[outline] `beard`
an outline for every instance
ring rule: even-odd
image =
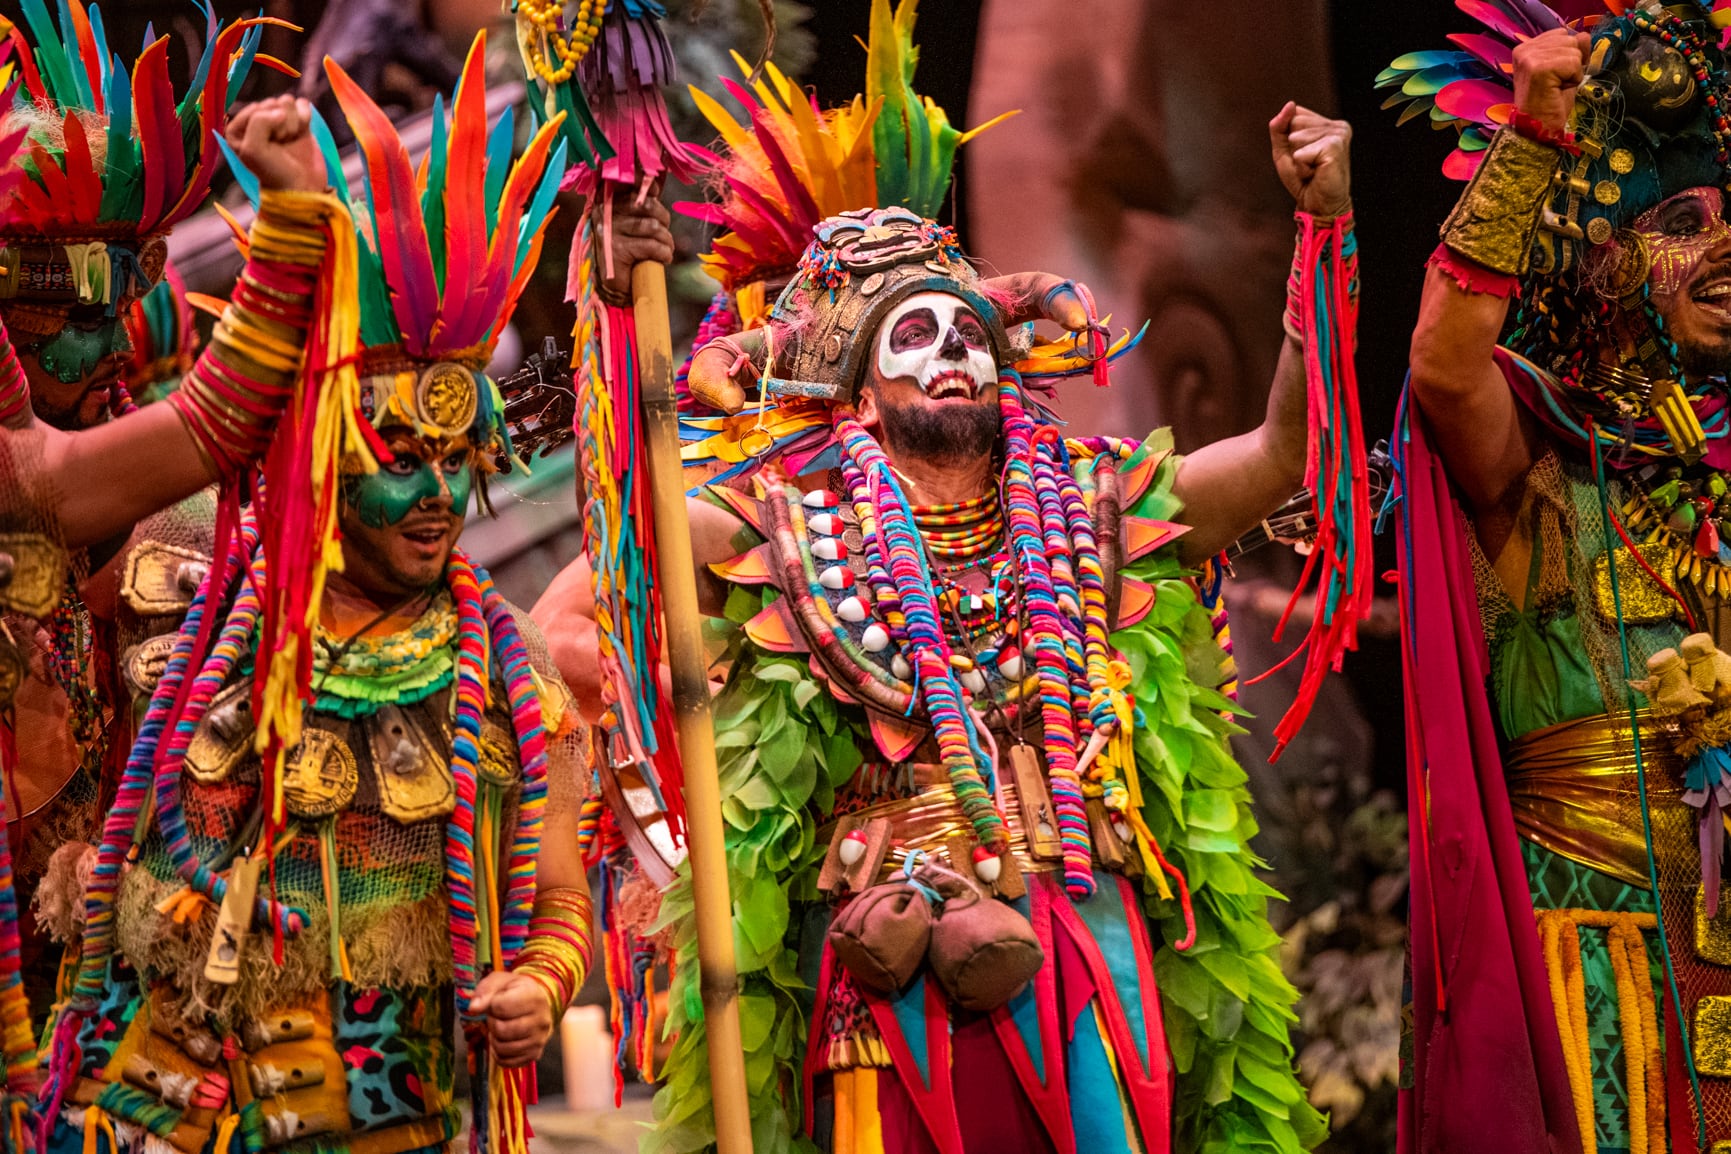
[[[991,455],[996,448],[1000,432],[1000,413],[995,405],[977,403],[957,404],[948,402],[934,406],[919,404],[888,404],[879,399],[879,409],[884,443],[897,454],[946,465]]]

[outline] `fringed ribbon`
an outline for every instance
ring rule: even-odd
[[[682,782],[670,702],[665,699],[658,673],[662,653],[660,596],[657,588],[646,440],[640,427],[642,393],[632,312],[603,305],[595,291],[596,222],[586,219],[574,245],[578,395],[575,423],[579,463],[584,479],[584,550],[591,564],[608,756],[638,766],[677,838],[683,830]]]
[[[1323,225],[1307,213],[1297,213],[1300,231],[1297,260],[1299,323],[1303,338],[1309,413],[1309,445],[1305,484],[1316,496],[1317,538],[1300,580],[1273,636],[1278,642],[1312,575],[1316,576],[1314,621],[1304,641],[1276,670],[1303,652],[1306,658],[1297,696],[1274,730],[1276,744],[1270,760],[1276,760],[1306,720],[1329,670],[1339,671],[1346,652],[1357,648],[1357,626],[1369,618],[1374,593],[1368,472],[1361,428],[1355,361],[1357,314],[1357,261],[1350,213]]]
[[[359,321],[356,233],[346,210],[333,201],[325,217],[328,247],[315,297],[316,323],[308,334],[305,368],[261,468],[267,507],[260,510],[263,574],[256,590],[261,604],[252,702],[266,807],[264,837],[271,842],[285,820],[282,776],[286,752],[300,742],[303,704],[309,697],[312,669],[311,637],[329,570],[343,567],[337,528],[341,470],[345,460],[370,472],[378,468],[371,445],[359,427],[360,388],[355,366]]]

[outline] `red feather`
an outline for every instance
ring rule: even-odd
[[[1479,124],[1507,122],[1509,109],[1513,102],[1513,93],[1510,88],[1492,81],[1479,79],[1463,79],[1446,84],[1436,95],[1436,107],[1449,114]]]
[[[327,57],[324,64],[333,89],[365,157],[377,220],[376,243],[392,293],[392,308],[407,352],[424,356],[438,304],[434,267],[408,153],[387,116],[335,61]]]
[[[47,99],[46,91],[35,63],[33,50],[19,29],[15,26],[10,30],[9,39],[12,45],[12,58],[18,62],[22,73],[25,87],[32,97],[39,100]]]
[[[1442,167],[1443,174],[1450,179],[1463,181],[1470,180],[1487,154],[1487,151],[1467,152],[1456,149],[1446,158]]]
[[[145,233],[154,230],[170,205],[170,197],[181,189],[185,176],[184,146],[167,65],[168,36],[164,36],[146,48],[138,59],[133,75],[133,96],[136,128],[141,147],[144,182],[139,231]]]
[[[473,40],[453,103],[443,194],[445,211],[445,281],[439,313],[430,344],[438,348],[478,345],[485,333],[476,329],[492,319],[480,317],[475,307],[474,276],[487,257],[488,242],[485,206],[487,127],[484,65],[486,41],[484,30]]]
[[[1512,69],[1512,50],[1510,46],[1494,37],[1480,33],[1455,33],[1446,38],[1489,67],[1505,73]]]
[[[102,192],[101,180],[95,168],[84,126],[75,113],[67,111],[63,127],[65,142],[64,159],[65,175],[70,188],[70,206],[74,220],[95,222],[99,214]]]
[[[31,152],[44,202],[38,211],[43,219],[51,222],[70,221],[69,212],[72,203],[70,189],[64,173],[55,159],[39,144],[32,141]]]

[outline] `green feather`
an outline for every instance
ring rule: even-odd
[[[448,259],[444,195],[448,164],[448,130],[443,95],[435,95],[432,113],[431,140],[427,163],[427,181],[421,200],[423,216],[434,268],[436,282],[442,292],[445,284]]]

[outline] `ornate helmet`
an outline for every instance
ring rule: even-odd
[[[785,326],[786,341],[774,350],[772,391],[847,403],[852,401],[875,350],[872,334],[893,308],[915,292],[944,291],[964,299],[985,322],[995,362],[1003,368],[1017,359],[997,308],[984,292],[981,278],[962,253],[952,230],[900,207],[849,211],[823,221],[799,262],[797,275],[786,287],[770,313],[771,322],[799,317],[799,323]]]
[[[1575,22],[1592,34],[1587,81],[1579,88],[1574,130],[1579,149],[1561,174],[1533,242],[1530,271],[1544,278],[1579,267],[1584,255],[1666,199],[1690,188],[1731,183],[1731,76],[1718,40],[1731,8],[1713,12],[1704,2],[1626,4],[1616,0],[1553,0],[1556,9],[1536,0],[1494,0],[1461,7],[1481,20],[1489,32],[1451,35],[1458,49],[1414,52],[1400,57],[1378,76],[1377,86],[1398,88],[1383,107],[1402,107],[1401,122],[1426,114],[1434,126],[1452,125],[1459,134],[1458,146],[1442,166],[1445,174],[1464,181],[1475,174],[1497,128],[1513,119],[1512,44]],[[1638,270],[1624,269],[1625,281]],[[1645,268],[1633,283],[1645,281]]]
[[[284,22],[261,17],[220,24],[209,4],[198,1],[206,16],[206,45],[184,96],[177,100],[168,70],[169,36],[146,45],[129,73],[108,47],[99,8],[73,0],[61,0],[59,28],[42,3],[25,2],[23,9],[28,32],[8,25],[24,84],[5,116],[14,128],[24,125],[28,138],[14,161],[24,172],[0,221],[0,302],[29,301],[28,306],[7,306],[8,321],[24,331],[56,331],[59,311],[76,304],[104,303],[110,313],[148,290],[163,270],[169,228],[199,208],[218,162],[218,144],[230,103],[256,60],[284,67],[256,53],[264,25]]]
[[[417,169],[390,119],[338,64],[326,58],[326,72],[365,161],[359,195],[351,195],[329,127],[315,112],[312,131],[325,155],[331,186],[351,209],[360,241],[357,298],[360,342],[361,413],[376,428],[399,423],[438,440],[466,433],[485,458],[510,459],[511,449],[500,392],[484,371],[537,262],[566,160],[558,116],[542,125],[513,164],[513,117],[510,109],[489,129],[486,123],[485,31],[476,35],[450,103],[435,99],[431,151]],[[256,202],[256,179],[241,177]],[[231,153],[231,166],[244,171]]]

